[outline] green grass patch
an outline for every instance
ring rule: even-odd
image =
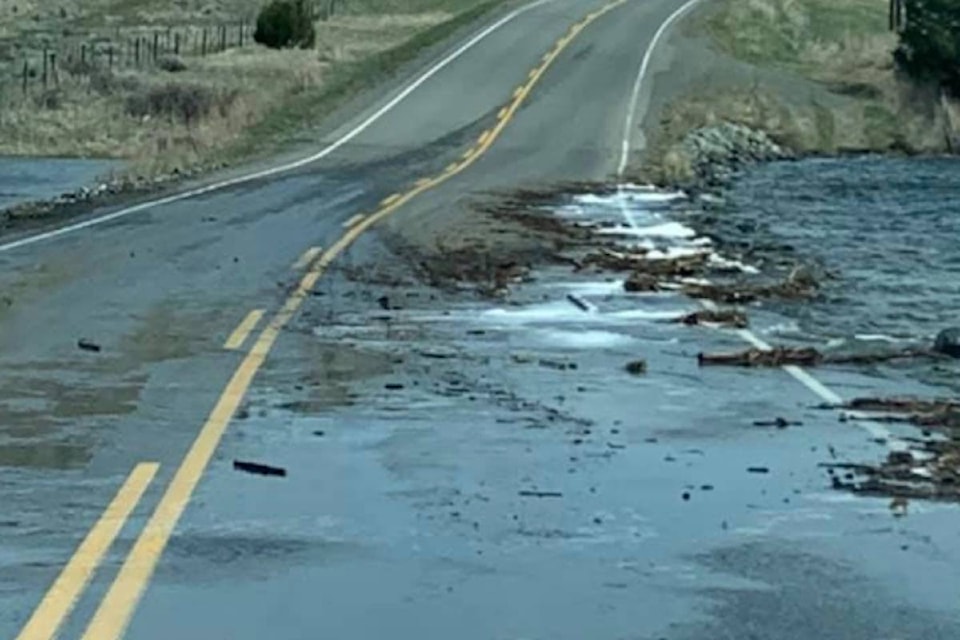
[[[842,47],[844,42],[852,38],[887,33],[887,0],[723,0],[704,20],[702,26],[723,50],[740,59],[754,63],[777,63],[785,65],[807,64],[812,53],[830,44]]]
[[[871,149],[887,149],[896,147],[900,143],[902,136],[900,125],[895,114],[882,104],[878,103],[869,103],[864,106],[863,115],[865,124],[864,130]]]

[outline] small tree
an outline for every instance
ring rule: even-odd
[[[921,81],[935,83],[954,96],[960,96],[960,2],[956,0],[905,0],[906,22],[902,27],[899,46],[894,56],[900,68],[912,77]]]
[[[311,7],[306,0],[274,0],[263,8],[258,16],[254,37],[255,41],[268,47],[275,48],[299,47],[304,49],[314,47],[316,35]]]

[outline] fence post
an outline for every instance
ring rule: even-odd
[[[207,29],[205,26],[203,29],[202,36],[201,55],[202,57],[206,56],[207,50],[207,44],[208,34]]]
[[[50,60],[51,72],[53,80],[55,85],[59,86],[59,78],[57,68],[57,52],[50,52]]]
[[[44,47],[43,52],[42,75],[42,84],[44,89],[46,89],[48,81],[48,51],[46,47]]]
[[[153,49],[152,58],[155,63],[158,58],[159,34],[158,32],[154,31],[153,36]]]
[[[141,39],[138,35],[135,42],[134,52],[135,58],[135,65],[138,69],[140,66],[140,61]]]
[[[174,34],[174,54],[178,56],[180,55],[180,51],[181,37],[179,32]]]
[[[114,65],[114,46],[112,42],[111,42],[108,48],[108,69],[112,70]]]
[[[29,66],[28,61],[25,59],[23,63],[22,80],[22,91],[25,96],[28,91],[28,86]]]
[[[227,26],[222,24],[221,29],[221,35],[220,39],[221,43],[220,50],[222,52],[226,50],[227,46]]]

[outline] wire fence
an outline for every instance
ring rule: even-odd
[[[253,26],[245,21],[232,24],[182,27],[168,27],[160,29],[136,28],[125,30],[118,29],[108,36],[101,35],[82,38],[65,38],[54,45],[47,45],[23,52],[8,68],[0,84],[0,94],[20,93],[24,95],[57,87],[65,76],[89,76],[104,72],[162,67],[177,64],[171,60],[187,56],[206,56],[253,45]]]

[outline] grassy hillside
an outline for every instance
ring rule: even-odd
[[[353,0],[336,2],[332,18],[317,21],[317,43],[314,49],[273,51],[251,43],[250,29],[262,0],[59,0],[0,0],[0,154],[116,157],[130,160],[130,172],[147,177],[267,152],[302,129],[316,124],[347,97],[380,81],[416,54],[501,1],[481,2],[474,0]],[[155,37],[169,49],[167,30],[182,38],[179,57],[165,51],[156,62],[133,63],[134,40],[142,40],[142,58],[146,60]],[[212,52],[220,25],[231,30],[226,50]],[[43,49],[58,53],[56,72],[50,67],[43,82]],[[201,33],[209,31],[208,55],[200,55]],[[248,25],[242,48],[237,40],[241,21]]]
[[[690,165],[679,149],[679,143],[689,131],[725,120],[768,132],[778,142],[802,153],[831,153],[858,151],[937,152],[947,150],[953,126],[949,106],[941,103],[940,96],[899,77],[892,58],[898,39],[888,28],[888,0],[715,0],[705,3],[686,26],[684,50],[676,56],[675,76],[698,75],[701,86],[691,87],[662,109],[647,159],[646,174],[663,181],[682,180]]]

